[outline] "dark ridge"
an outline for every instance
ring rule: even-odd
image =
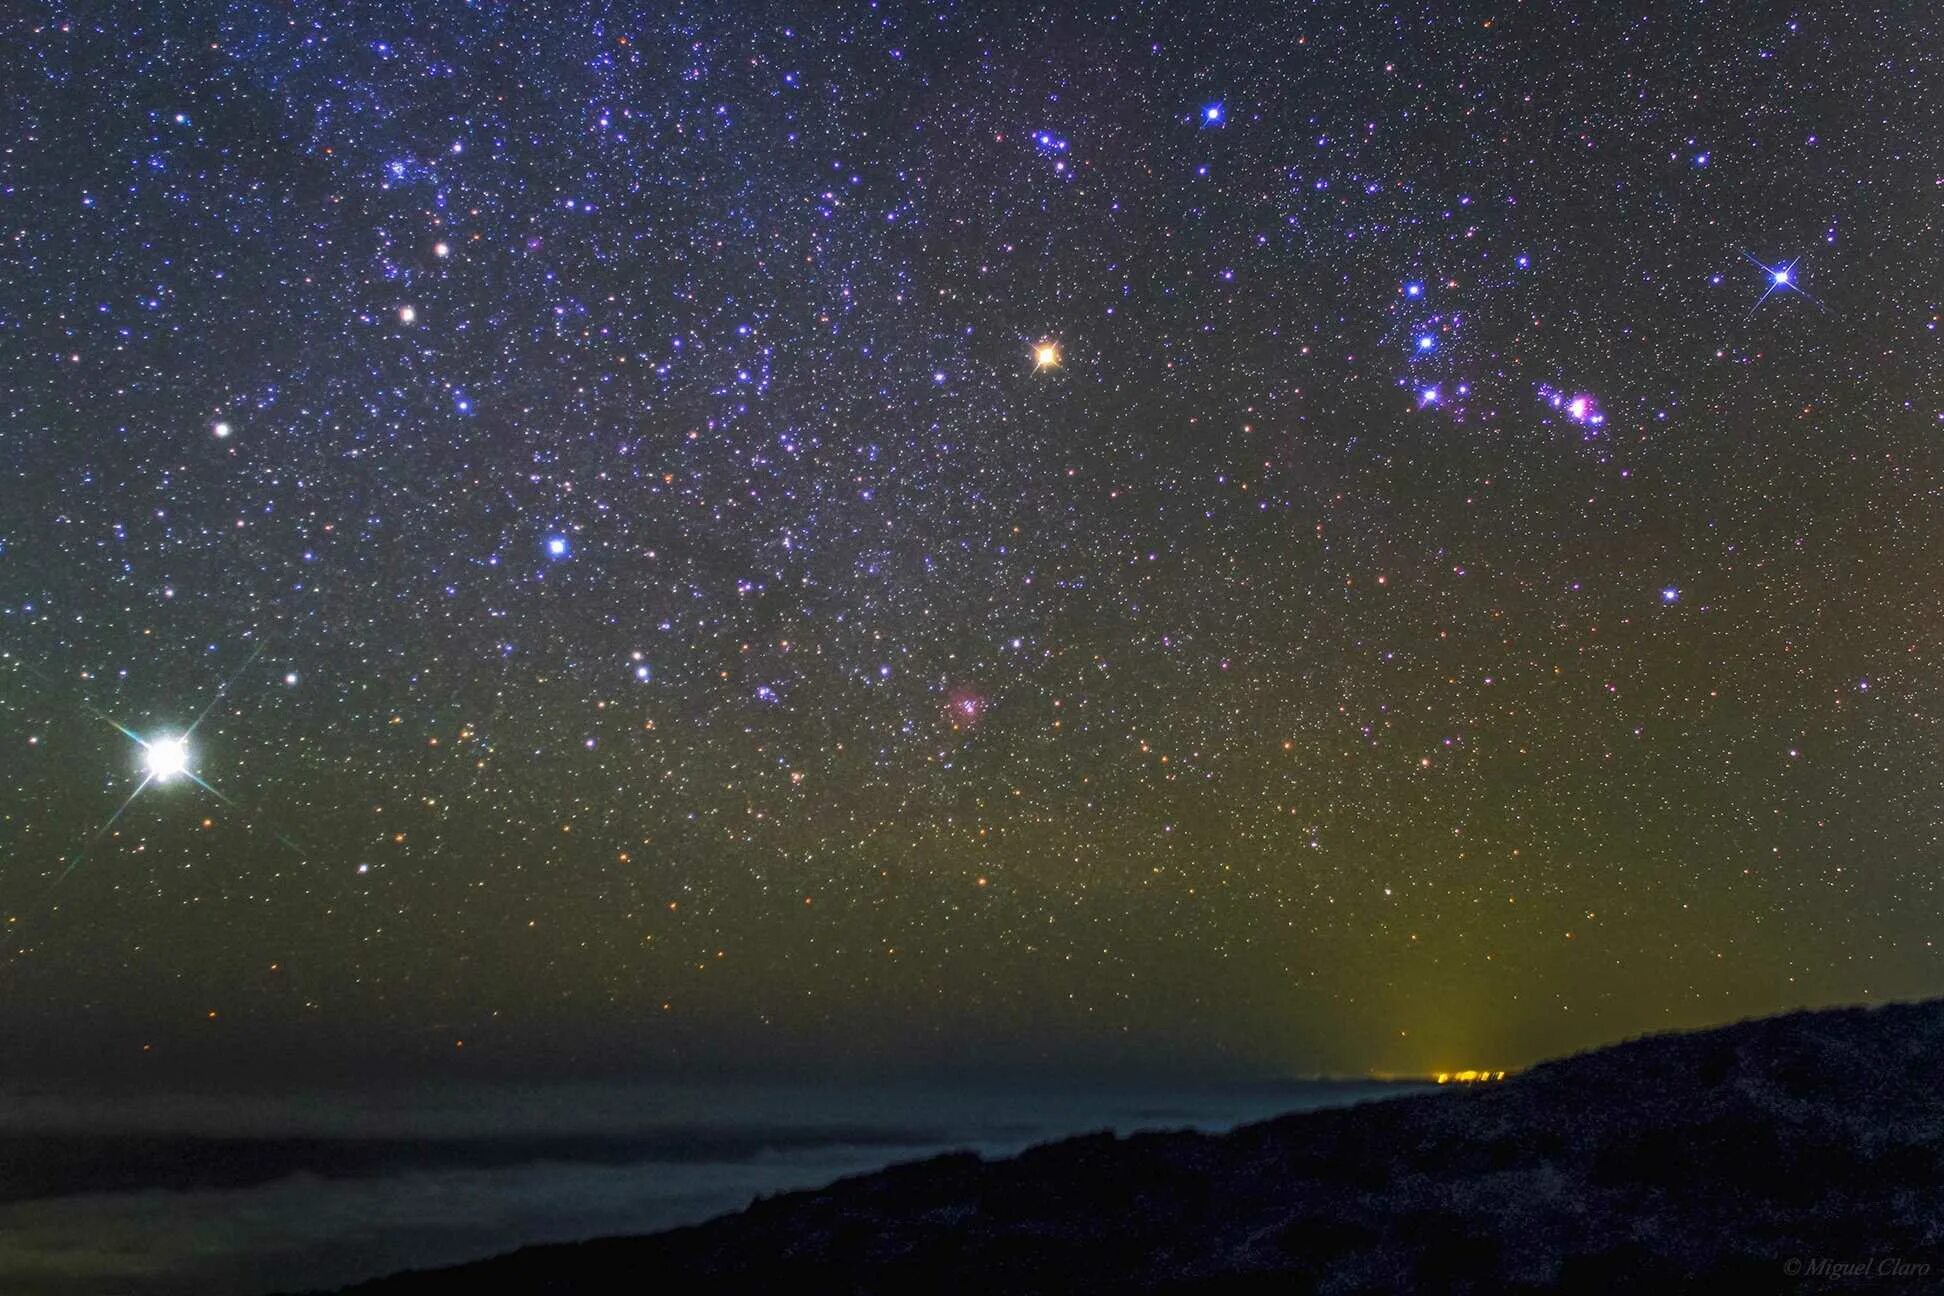
[[[1074,1137],[991,1163],[969,1153],[943,1156],[760,1201],[741,1213],[654,1236],[542,1247],[452,1269],[400,1275],[352,1288],[360,1296],[432,1296],[484,1292],[1088,1293],[1660,1292],[1944,1291],[1944,1000],[1877,1008],[1803,1012],[1700,1032],[1654,1036],[1545,1064],[1507,1081],[1278,1118],[1216,1137],[1185,1132]]]

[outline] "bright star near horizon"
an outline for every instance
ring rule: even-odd
[[[144,742],[143,764],[146,772],[151,779],[158,783],[165,782],[188,771],[189,755],[187,743],[184,738],[171,736]]]

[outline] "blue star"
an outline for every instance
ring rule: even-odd
[[[1820,310],[1826,310],[1822,303],[1800,286],[1800,278],[1795,270],[1804,258],[1799,255],[1795,260],[1776,266],[1765,265],[1744,250],[1744,257],[1764,272],[1769,282],[1764,292],[1749,312],[1749,319],[1774,293],[1792,291],[1806,298]]]
[[[1222,102],[1218,101],[1204,106],[1201,114],[1203,125],[1207,127],[1219,126],[1225,121],[1225,109]]]
[[[569,539],[563,535],[556,534],[548,537],[545,543],[545,548],[549,557],[555,560],[562,560],[571,556],[571,545]]]

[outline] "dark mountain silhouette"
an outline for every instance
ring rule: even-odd
[[[536,1248],[461,1268],[396,1276],[353,1289],[362,1296],[425,1296],[485,1292],[1069,1293],[1138,1291],[1211,1293],[1944,1291],[1944,1000],[1879,1008],[1803,1012],[1690,1034],[1659,1035],[1541,1065],[1505,1081],[1284,1117],[1216,1136],[1183,1132],[1075,1137],[991,1163],[971,1154],[947,1155],[757,1202],[741,1213],[655,1236]]]

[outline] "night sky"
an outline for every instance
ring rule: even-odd
[[[8,1070],[120,1076],[814,1069],[1210,1069],[1268,1075],[1516,1064],[1646,1030],[1938,991],[1944,692],[1944,38],[1935,7],[1465,3],[572,5],[234,3],[17,9],[0,32],[0,1002]]]

